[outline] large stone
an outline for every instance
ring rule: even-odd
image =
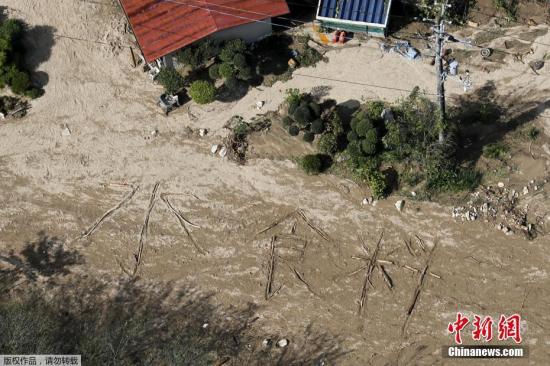
[[[405,201],[403,200],[398,200],[395,204],[396,209],[400,212],[402,212],[403,209],[405,205]]]

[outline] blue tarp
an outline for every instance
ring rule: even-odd
[[[369,23],[384,24],[385,6],[385,0],[321,0],[320,3],[318,16],[322,17]]]

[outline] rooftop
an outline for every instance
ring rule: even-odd
[[[288,13],[289,10],[285,0],[119,0],[128,18],[146,61],[150,62],[177,50],[218,31]]]

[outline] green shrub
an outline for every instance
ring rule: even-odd
[[[209,75],[211,79],[216,80],[220,79],[221,75],[219,70],[220,66],[219,64],[213,64],[208,70]]]
[[[348,142],[358,141],[359,137],[355,132],[355,131],[352,130],[348,132],[346,137],[347,137]]]
[[[195,69],[199,67],[201,65],[202,61],[199,54],[194,47],[188,47],[184,49],[177,53],[176,58],[177,61],[182,64],[187,65],[191,67],[191,69]]]
[[[324,129],[324,124],[322,120],[321,119],[317,119],[311,123],[311,127],[310,128],[311,132],[315,134],[319,134],[323,133]]]
[[[28,90],[25,93],[26,96],[33,99],[37,98],[43,95],[44,91],[41,89],[36,88],[32,88]]]
[[[373,155],[377,152],[378,138],[376,129],[372,128],[373,129],[368,130],[366,134],[365,138],[361,143],[361,147],[364,153],[368,155]]]
[[[305,47],[303,51],[299,53],[299,54],[296,59],[298,62],[300,66],[307,67],[313,66],[323,59],[323,56],[316,50],[310,47],[305,42]]]
[[[211,82],[204,80],[197,80],[190,85],[189,94],[194,101],[199,104],[206,104],[211,102],[215,100],[216,90],[214,86]]]
[[[232,91],[233,91],[237,90],[240,84],[239,80],[237,78],[233,77],[228,77],[224,82],[225,87]]]
[[[157,77],[157,79],[164,88],[167,94],[175,94],[182,90],[185,85],[185,80],[175,69],[167,67],[163,67],[160,71]]]
[[[228,63],[232,62],[236,54],[246,52],[246,45],[243,40],[240,39],[230,40],[230,41],[226,42],[219,55],[219,58],[223,61]]]
[[[235,70],[232,64],[228,63],[229,62],[225,62],[219,65],[219,72],[220,76],[226,79],[230,78],[234,76],[235,76]]]
[[[483,147],[483,156],[493,159],[500,159],[505,158],[507,154],[509,151],[509,147],[505,145],[502,143],[492,143],[494,144],[489,144]]]
[[[250,132],[250,127],[247,122],[241,121],[233,130],[234,134],[238,137],[243,138]]]
[[[380,198],[386,195],[388,190],[388,185],[385,177],[383,173],[378,170],[370,170],[367,174],[367,178],[368,184],[372,194],[377,198]]]
[[[343,134],[345,131],[344,125],[337,111],[333,111],[329,117],[328,130],[337,137]]]
[[[298,135],[300,131],[299,127],[295,125],[291,125],[290,127],[289,125],[288,131],[291,136],[296,136]]]
[[[253,77],[253,73],[252,68],[247,66],[238,70],[237,76],[242,80],[249,80]]]
[[[528,128],[527,135],[529,139],[534,141],[535,140],[539,137],[540,133],[540,131],[539,129],[535,127]]]
[[[451,192],[470,191],[476,188],[480,184],[481,176],[475,169],[456,167],[448,167],[450,168],[432,169],[434,168],[428,170],[427,175],[426,187],[428,191],[435,192]]]
[[[334,134],[330,133],[323,133],[319,139],[318,144],[318,151],[323,154],[332,155],[336,153],[338,149],[338,143],[337,138]]]
[[[315,175],[321,173],[323,165],[322,158],[321,154],[308,154],[301,158],[299,163],[301,167],[307,174],[311,175]]]
[[[370,141],[365,139],[366,140],[361,140],[361,149],[365,155],[374,155],[376,151],[376,145],[373,145]]]
[[[311,112],[309,108],[306,106],[299,106],[294,113],[294,118],[299,125],[303,126],[309,124],[312,118]]]
[[[360,137],[365,137],[369,131],[374,129],[374,127],[371,121],[367,119],[364,119],[357,121],[355,125],[355,130],[356,134]]]
[[[286,116],[282,119],[282,123],[284,127],[289,127],[294,121],[288,116]]]
[[[234,55],[233,60],[233,62],[234,66],[239,70],[248,67],[248,66],[245,55],[240,53],[238,53]]]
[[[295,88],[290,88],[286,90],[287,98],[284,100],[290,104],[295,104],[296,107],[298,107],[301,101],[301,94],[299,89]]]
[[[22,95],[26,93],[25,92],[31,88],[31,83],[29,75],[26,72],[22,71],[18,71],[12,76],[10,84],[11,86],[12,91],[16,94]]]
[[[321,108],[319,104],[314,102],[310,102],[309,105],[308,105],[314,116],[319,117],[320,117],[321,113]]]
[[[305,132],[303,135],[303,140],[307,142],[311,143],[313,142],[315,137],[314,133],[310,132]]]
[[[366,107],[367,114],[369,119],[373,121],[377,121],[382,119],[382,117],[381,116],[384,110],[385,106],[383,102],[379,101],[369,101],[371,102],[367,102]]]

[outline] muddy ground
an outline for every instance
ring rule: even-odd
[[[338,100],[378,98],[395,101],[404,93],[303,77],[251,92],[240,101],[200,107],[192,104],[165,118],[153,104],[160,91],[140,70],[131,68],[128,48],[132,41],[117,7],[70,0],[59,0],[54,9],[47,0],[2,0],[11,14],[43,29],[35,33],[33,61],[46,91],[24,119],[0,122],[0,253],[17,252],[40,235],[60,237],[67,249],[77,250],[85,260],[72,271],[101,276],[125,276],[134,272],[145,281],[169,281],[210,295],[215,306],[243,308],[254,303],[257,320],[253,327],[258,345],[267,334],[289,338],[291,348],[304,347],[311,335],[326,334],[337,351],[313,348],[316,357],[332,365],[413,365],[460,364],[441,358],[441,346],[453,344],[446,325],[455,320],[456,312],[494,316],[517,313],[523,317],[524,345],[529,346],[529,358],[497,364],[534,365],[550,363],[550,307],[548,235],[548,183],[520,198],[521,204],[543,216],[540,236],[529,242],[521,235],[506,235],[487,221],[466,222],[451,218],[452,205],[408,200],[402,213],[393,206],[400,197],[395,195],[372,206],[360,204],[369,191],[335,175],[305,176],[291,158],[312,148],[293,144],[277,127],[266,136],[253,136],[250,158],[244,167],[209,154],[211,144],[219,142],[226,133],[222,126],[232,114],[255,115],[255,100],[266,100],[265,110],[275,110],[289,86],[307,90],[319,84],[329,85],[330,95]],[[433,69],[426,63],[412,64],[396,55],[381,55],[375,46],[329,51],[329,62],[298,72],[312,76],[330,75],[343,79],[353,79],[353,72],[340,67],[345,60],[370,67],[361,77],[363,82],[433,90]],[[508,59],[492,72],[476,73],[475,90],[491,82],[500,101],[514,108],[515,116],[530,113],[523,124],[548,128],[549,67],[540,76],[529,72],[528,66]],[[490,173],[485,184],[502,183],[519,191],[532,179],[547,179],[550,153],[545,135],[532,144],[518,138],[507,168],[480,159]],[[391,290],[379,269],[374,269],[361,312],[359,304],[367,271],[365,257],[373,255],[381,237],[378,258],[393,282]],[[272,237],[275,245],[272,291],[266,300]],[[203,139],[189,132],[188,128],[208,127],[211,133]],[[459,96],[463,92],[460,83],[449,83],[449,94]],[[425,265],[428,273],[420,287],[420,294],[409,313]],[[170,206],[190,222],[183,227]],[[61,124],[67,124],[72,134],[63,137]],[[541,43],[550,43],[547,33],[535,38]],[[546,51],[540,43],[535,46],[535,57]],[[287,218],[271,228],[261,232],[283,217]],[[108,212],[108,218],[93,226]]]

